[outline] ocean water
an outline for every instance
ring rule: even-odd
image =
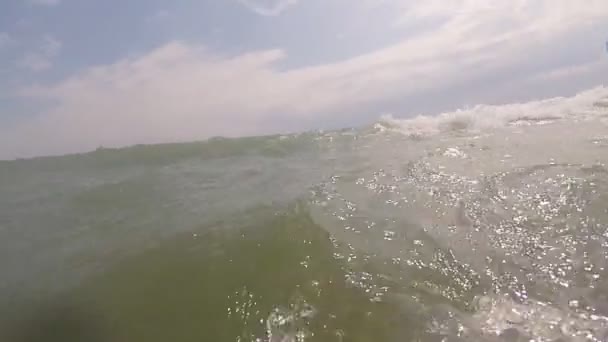
[[[0,340],[21,342],[42,341],[273,341],[608,341],[608,88],[599,87],[571,97],[499,106],[480,106],[435,116],[401,120],[386,116],[368,128],[237,139],[218,138],[203,142],[102,149],[86,154],[0,162]]]

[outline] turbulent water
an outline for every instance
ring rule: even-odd
[[[242,139],[213,139],[207,142],[104,149],[81,155],[0,162],[0,340],[5,341],[271,341],[608,341],[608,106],[608,88],[599,87],[573,97],[502,106],[482,106],[436,116],[402,120],[387,117],[372,126],[361,129]]]

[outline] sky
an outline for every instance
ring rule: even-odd
[[[88,151],[100,146],[117,147],[135,144],[200,140],[215,136],[244,136],[368,125],[387,113],[405,118],[421,114],[432,115],[477,104],[499,104],[568,95],[608,82],[608,1],[602,0],[273,0],[1,0],[0,5],[0,160]]]

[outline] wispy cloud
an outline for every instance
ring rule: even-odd
[[[288,8],[292,6],[297,4],[298,0],[237,0],[242,4],[251,10],[260,15],[267,16],[276,16],[280,14]]]
[[[147,17],[146,16],[146,21],[150,23],[156,23],[164,20],[170,17],[171,13],[166,10],[162,9],[153,13]]]
[[[26,0],[27,3],[31,5],[54,6],[57,5],[61,3],[61,0]]]
[[[531,76],[528,80],[532,82],[545,81],[552,81],[552,82],[565,80],[574,77],[588,76],[601,70],[604,75],[608,75],[608,58],[602,55],[599,59],[586,63],[578,65],[570,65],[554,69]]]
[[[52,67],[52,62],[47,58],[41,55],[34,53],[28,53],[20,60],[16,63],[19,67],[28,69],[32,71],[37,71],[35,72],[42,71],[48,69]]]
[[[62,43],[51,35],[45,35],[42,40],[42,42],[38,48],[34,51],[26,53],[17,63],[18,66],[33,71],[42,71],[51,68],[53,64],[53,59],[58,56],[62,47]]]
[[[5,32],[0,32],[0,49],[1,49],[7,46],[13,42],[13,39],[10,34],[9,34]]]

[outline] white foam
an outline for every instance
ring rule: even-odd
[[[443,155],[450,158],[458,158],[463,159],[467,158],[467,154],[463,152],[456,147],[449,147],[444,151]]]
[[[307,328],[309,321],[317,311],[302,298],[297,298],[297,301],[292,304],[290,308],[285,308],[277,307],[272,311],[266,321],[267,335],[266,339],[259,338],[255,341],[280,342],[298,342],[307,340],[311,336],[311,332]]]
[[[377,132],[392,131],[415,137],[422,137],[437,134],[442,132],[463,130],[472,131],[482,131],[486,129],[498,128],[513,125],[536,125],[545,124],[564,119],[588,119],[608,115],[608,110],[604,104],[608,103],[608,87],[601,86],[580,93],[572,97],[560,97],[523,103],[517,103],[505,105],[478,105],[472,108],[443,113],[436,116],[421,115],[410,119],[399,119],[389,115],[384,115],[374,126]]]
[[[477,329],[488,335],[500,335],[509,329],[515,329],[524,336],[531,336],[540,341],[553,341],[565,338],[569,341],[603,341],[608,332],[608,318],[603,316],[560,308],[546,303],[530,300],[525,303],[517,303],[505,296],[487,297],[477,298],[478,311],[474,314],[470,323]]]

